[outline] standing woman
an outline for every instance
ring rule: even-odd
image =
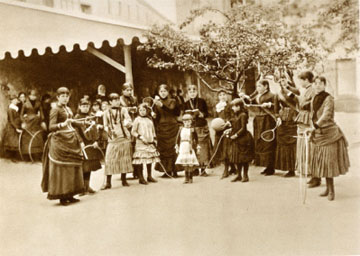
[[[21,143],[22,154],[33,156],[38,156],[35,158],[41,159],[41,155],[43,151],[44,142],[42,134],[40,134],[41,131],[46,130],[46,125],[44,121],[44,117],[41,105],[41,103],[38,99],[36,90],[31,90],[28,97],[23,105],[20,113],[20,117],[22,122],[22,127],[24,131]]]
[[[270,91],[269,84],[268,80],[264,79],[258,82],[256,86],[256,91],[250,96],[244,96],[252,103],[262,105],[259,107],[250,107],[249,110],[254,112],[255,116],[253,123],[254,132],[255,154],[255,165],[260,166],[267,167],[260,173],[266,176],[275,174],[274,166],[276,146],[276,138],[270,141],[266,141],[260,136],[264,132],[273,129],[276,125],[274,111],[275,95]]]
[[[192,127],[194,127],[198,137],[198,144],[201,149],[197,157],[199,165],[201,172],[201,176],[208,176],[205,170],[211,156],[212,146],[211,142],[209,129],[208,124],[206,119],[209,115],[207,106],[206,101],[198,96],[197,86],[193,85],[188,85],[187,89],[189,100],[185,102],[185,106],[184,108],[185,112],[191,112],[194,118]]]
[[[159,95],[155,102],[155,118],[156,132],[158,140],[158,148],[160,155],[160,159],[167,172],[172,173],[172,177],[177,177],[177,172],[175,168],[175,163],[177,155],[175,150],[176,138],[179,128],[177,118],[180,114],[180,109],[175,99],[172,99],[169,94],[169,87],[165,84],[161,84],[157,91]],[[166,178],[167,176],[165,173],[162,177]]]
[[[275,111],[279,127],[277,128],[276,143],[275,169],[282,170],[287,172],[283,177],[291,177],[295,176],[296,148],[296,144],[297,126],[294,120],[298,113],[297,109],[297,105],[298,101],[296,96],[300,95],[299,91],[294,84],[287,80],[283,79],[280,82],[280,91],[277,95],[277,100],[275,106]]]
[[[311,119],[313,127],[312,140],[312,146],[311,153],[312,157],[310,165],[310,169],[312,170],[313,177],[320,178],[326,178],[326,190],[319,196],[327,196],[330,201],[334,200],[335,196],[334,185],[334,177],[345,174],[349,170],[350,165],[347,147],[348,145],[344,135],[341,130],[334,121],[334,99],[329,93],[325,92],[326,82],[326,78],[321,76],[316,78],[315,77],[314,90],[315,95],[312,101],[311,108]]]
[[[122,94],[120,97],[120,101],[121,107],[126,108],[132,120],[133,121],[134,121],[137,111],[137,107],[138,103],[137,99],[134,95],[133,97],[133,85],[130,83],[124,83],[122,87]]]
[[[19,136],[22,132],[21,128],[21,124],[19,112],[19,108],[17,105],[18,101],[19,101],[16,95],[10,95],[10,104],[8,108],[7,115],[8,122],[7,122],[5,130],[3,139],[4,141],[4,149],[6,154],[10,159],[15,161],[16,156],[18,155],[19,145]]]
[[[55,108],[51,108],[50,115],[49,129],[51,132],[48,137],[43,156],[43,171],[42,184],[41,184],[43,192],[48,192],[48,199],[52,200],[59,199],[61,204],[65,206],[71,203],[80,201],[72,196],[82,193],[84,190],[83,171],[83,155],[82,151],[84,144],[79,135],[72,125],[77,123],[73,119],[73,114],[71,110],[67,105],[69,101],[69,90],[65,87],[60,87],[57,91],[57,98],[58,102]]]
[[[299,112],[295,120],[298,127],[297,132],[299,136],[297,139],[296,158],[296,164],[295,169],[299,172],[301,170],[305,170],[305,165],[312,161],[309,159],[306,163],[306,157],[305,139],[302,135],[306,130],[310,128],[311,122],[310,113],[311,101],[314,95],[314,91],[312,87],[314,76],[311,71],[306,71],[301,73],[298,77],[300,82],[301,87],[305,89],[304,93],[299,97],[299,101],[298,106]],[[318,178],[313,176],[309,182],[309,188],[320,186],[321,182],[321,178]],[[308,143],[309,148],[310,146],[309,153],[311,150],[311,143]],[[309,158],[311,158],[311,154],[309,154]],[[309,169],[310,173],[311,171],[310,167]],[[311,173],[308,174],[311,175]]]

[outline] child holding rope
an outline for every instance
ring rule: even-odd
[[[126,108],[120,107],[120,96],[116,93],[110,93],[109,98],[111,106],[104,114],[104,129],[109,135],[108,143],[105,158],[105,166],[106,184],[101,188],[102,190],[111,188],[111,179],[113,174],[121,174],[122,186],[129,186],[126,180],[126,173],[133,173],[132,158],[132,151],[131,136],[128,129],[133,125],[130,117]]]
[[[134,138],[136,138],[135,151],[133,155],[133,164],[136,169],[137,174],[139,178],[139,183],[144,185],[148,184],[145,180],[143,174],[143,166],[145,163],[147,170],[147,181],[155,183],[158,182],[151,176],[151,169],[152,163],[160,162],[159,153],[156,148],[157,143],[156,138],[155,128],[152,120],[149,114],[150,108],[147,103],[141,103],[139,106],[139,116],[135,118],[132,128],[131,133]]]
[[[193,183],[193,175],[194,167],[200,165],[196,156],[196,151],[200,151],[200,147],[198,144],[198,138],[195,129],[191,127],[193,119],[191,114],[184,114],[182,118],[183,124],[184,122],[184,127],[181,127],[177,137],[175,149],[178,156],[176,160],[175,164],[184,166],[185,174],[185,179],[184,184]]]
[[[231,106],[234,113],[233,117],[230,119],[231,127],[224,132],[226,135],[226,145],[228,145],[225,150],[226,161],[230,163],[235,165],[237,169],[236,172],[237,176],[231,182],[243,181],[241,182],[248,182],[249,180],[248,174],[249,164],[254,158],[254,141],[252,136],[248,130],[247,131],[248,114],[241,99],[237,98],[231,102]],[[241,171],[244,167],[244,175],[242,178]]]
[[[91,172],[101,169],[100,159],[102,159],[102,154],[99,148],[98,142],[100,135],[97,129],[95,121],[92,122],[84,122],[76,127],[85,145],[86,151],[85,149],[86,156],[83,162],[83,177],[84,179],[85,191],[79,195],[82,196],[88,193],[91,194],[97,192],[90,187],[90,182]],[[76,114],[75,119],[85,119],[91,117],[93,120],[96,119],[89,114],[90,108],[90,102],[84,98],[80,100],[78,114]]]

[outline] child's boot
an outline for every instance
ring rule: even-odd
[[[335,197],[334,184],[334,179],[332,178],[326,178],[327,183],[329,183],[329,190],[328,199],[329,201],[333,201]]]
[[[129,186],[129,184],[127,182],[126,177],[126,173],[122,173],[121,175],[122,185],[125,186]]]
[[[189,183],[193,183],[193,173],[191,172],[189,172]]]
[[[228,168],[229,170],[229,164],[227,162],[226,160],[224,165],[225,165],[224,171],[221,178],[222,179],[229,177]]]
[[[238,167],[236,171],[237,176],[232,180],[230,181],[233,182],[241,181],[242,179],[241,173],[242,169],[242,165],[238,165],[237,167]]]
[[[244,176],[242,180],[242,182],[248,182],[249,181],[248,172],[249,165],[247,164],[245,165],[244,166]]]
[[[185,179],[184,184],[188,184],[189,182],[189,172],[187,171],[185,171]]]
[[[106,184],[105,184],[101,187],[101,191],[102,190],[110,189],[111,187],[111,180],[112,176],[111,175],[107,175],[106,178]]]
[[[156,180],[152,177],[152,175],[151,164],[147,164],[147,181],[150,182],[155,183],[158,181]]]
[[[138,169],[136,173],[137,173],[139,180],[139,184],[147,185],[148,184],[145,180],[143,175],[143,171],[142,166],[140,166],[136,169]]]

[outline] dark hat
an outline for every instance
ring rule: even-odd
[[[90,105],[90,101],[88,99],[84,98],[83,98],[81,99],[80,100],[79,105]]]
[[[56,92],[58,94],[56,95],[66,94],[70,94],[70,92],[68,88],[66,87],[59,87]]]
[[[92,104],[92,105],[96,105],[101,106],[101,100],[99,99],[97,100],[95,100]]]

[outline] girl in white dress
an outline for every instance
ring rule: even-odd
[[[193,118],[190,114],[184,114],[182,118],[183,124],[184,122],[184,127],[181,127],[178,134],[177,141],[175,148],[178,155],[175,164],[180,165],[184,168],[185,172],[185,184],[193,182],[192,176],[195,166],[199,166],[198,160],[196,156],[196,150],[199,151],[200,147],[198,144],[198,138],[195,129],[191,126]]]

